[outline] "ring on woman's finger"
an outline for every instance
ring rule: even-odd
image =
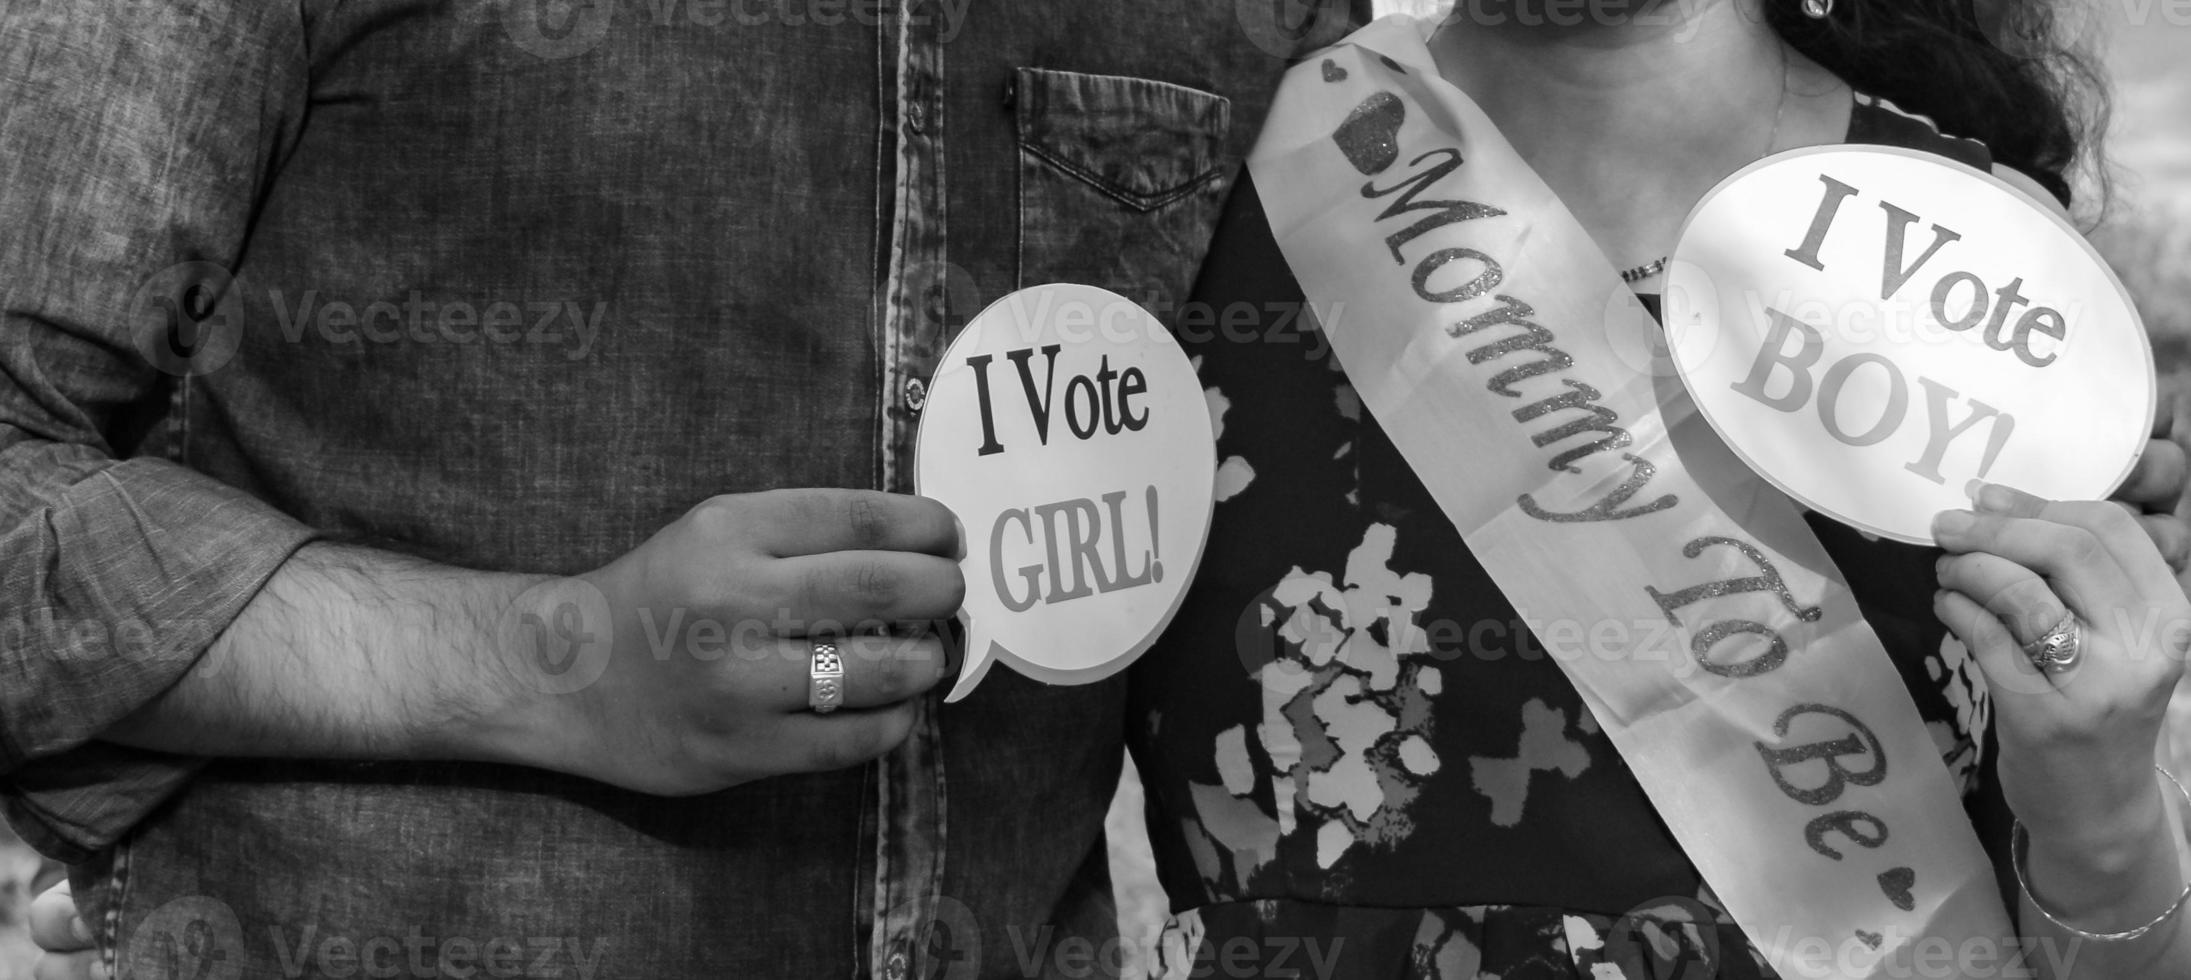
[[[2053,674],[2065,672],[2073,668],[2081,658],[2081,625],[2074,613],[2065,612],[2061,620],[2040,637],[2022,647],[2023,651],[2035,666],[2043,672]]]

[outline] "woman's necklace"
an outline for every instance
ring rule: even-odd
[[[1761,159],[1770,153],[1777,142],[1786,106],[1790,77],[1790,61],[1783,43],[1779,48],[1782,55],[1783,72],[1782,85],[1773,122],[1763,149],[1752,159]],[[1645,264],[1623,270],[1619,274],[1624,283],[1633,284],[1662,275],[1671,256],[1661,256]]]

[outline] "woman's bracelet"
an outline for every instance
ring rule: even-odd
[[[2101,942],[2122,942],[2138,939],[2179,913],[2191,898],[2191,884],[2187,884],[2171,905],[2151,920],[2130,930],[2112,933],[2096,933],[2084,931],[2066,923],[2045,908],[2031,892],[2024,868],[2028,847],[2028,835],[2021,821],[2013,823],[2011,864],[2021,891],[2039,913],[2056,926],[2082,939]],[[2191,812],[2191,792],[2167,770],[2156,764],[2154,768],[2185,797],[2187,812]]]

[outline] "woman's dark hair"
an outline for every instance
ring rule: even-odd
[[[2090,164],[2104,206],[2106,179],[2097,144],[2105,128],[2107,106],[2104,85],[2088,56],[2070,39],[2051,0],[1837,0],[1829,17],[1815,21],[1803,13],[1799,0],[1764,0],[1765,19],[1792,46],[1863,93],[1890,101],[1902,109],[1931,117],[1945,134],[1983,140],[1997,162],[2030,175],[2067,205],[2071,197],[2070,176],[2081,162]]]

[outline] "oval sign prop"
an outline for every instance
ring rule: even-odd
[[[1201,556],[1211,518],[1215,473],[1214,439],[1206,399],[1193,367],[1165,326],[1138,305],[1105,289],[1054,283],[1020,290],[995,302],[969,323],[949,348],[931,384],[918,434],[916,488],[952,509],[962,525],[967,657],[947,701],[959,701],[1002,659],[1034,679],[1057,684],[1088,683],[1117,673],[1147,649],[1177,610]]]
[[[1926,154],[1887,147],[1827,147],[1786,152],[1751,165],[1711,191],[1686,220],[1664,288],[1667,348],[1695,404],[1724,441],[1754,469],[1793,498],[1844,523],[1896,541],[1930,545],[1930,520],[1940,510],[1968,507],[1972,479],[2004,484],[2050,499],[2103,498],[2125,478],[2148,438],[2156,397],[2151,348],[2127,292],[2099,256],[2063,218],[1994,176]]]

